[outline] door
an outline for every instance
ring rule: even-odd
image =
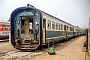
[[[44,35],[42,37],[43,41],[43,45],[47,44],[46,43],[46,19],[43,19],[43,31],[42,35]]]

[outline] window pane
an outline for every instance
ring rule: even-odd
[[[61,30],[63,30],[63,25],[61,23]]]
[[[59,31],[60,29],[60,22],[59,24]]]
[[[51,29],[51,22],[52,21],[48,20],[48,24],[47,28],[50,29]]]
[[[66,30],[66,25],[64,25],[64,30]]]
[[[55,22],[52,21],[52,29],[55,29]]]
[[[73,29],[74,28],[70,27],[70,31],[73,31]]]
[[[58,23],[56,21],[56,30],[58,30]]]
[[[8,29],[9,31],[10,25],[7,25],[6,29],[7,27],[7,31]]]
[[[2,25],[2,30],[6,30],[6,25]]]
[[[67,27],[67,32],[68,30],[68,25]]]

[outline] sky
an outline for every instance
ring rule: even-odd
[[[19,7],[26,6],[28,4],[30,4],[39,9],[52,15],[58,18],[71,24],[75,26],[78,26],[82,28],[88,27],[89,20],[90,16],[90,0],[0,0],[0,20],[8,20],[10,17],[10,13],[11,15],[12,11]]]

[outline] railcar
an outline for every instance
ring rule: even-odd
[[[37,48],[47,44],[49,42],[53,42],[51,41],[57,42],[61,40],[69,39],[70,38],[74,37],[75,33],[76,35],[77,36],[76,32],[73,30],[75,29],[74,26],[64,21],[49,14],[36,8],[33,6],[28,4],[28,6],[20,7],[16,9],[11,13],[11,18],[10,16],[11,20],[11,36],[10,34],[11,38],[11,43],[13,46],[14,47],[17,49],[24,50],[33,50],[37,49]]]
[[[81,36],[81,35],[85,35],[86,33],[85,34],[84,29],[77,27],[79,26],[74,26],[74,37]]]
[[[0,40],[5,39],[9,39],[10,27],[10,22],[4,21],[0,21]]]

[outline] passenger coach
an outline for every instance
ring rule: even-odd
[[[4,21],[0,21],[0,40],[4,39],[8,39],[9,38],[10,28],[10,22]]]
[[[66,22],[51,15],[38,9],[33,6],[28,4],[27,6],[21,7],[18,8],[14,10],[11,14],[11,42],[14,47],[18,49],[25,50],[33,50],[37,49],[37,48],[47,44],[49,40],[49,42],[55,41],[53,42],[58,42],[58,41],[66,39],[68,40],[70,38],[74,37],[74,35],[76,36],[79,34],[75,33],[74,29],[75,31],[76,30],[77,32],[81,32],[83,35],[83,31],[82,30],[78,31],[76,29],[77,29],[76,27],[74,28],[74,26]]]

